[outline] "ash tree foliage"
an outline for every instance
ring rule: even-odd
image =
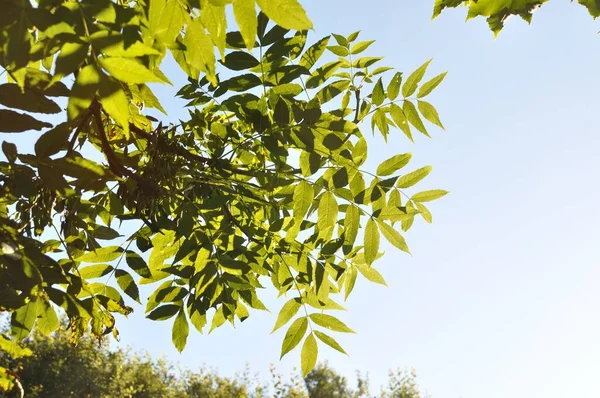
[[[509,18],[513,16],[518,16],[530,24],[533,12],[550,0],[435,0],[434,7],[433,18],[439,16],[444,9],[464,6],[468,8],[467,20],[476,17],[482,17],[486,18],[490,28],[496,36],[502,29]],[[585,7],[591,16],[595,19],[600,16],[600,2],[597,0],[577,0],[577,2]]]
[[[307,40],[311,23],[297,0],[143,0],[127,1],[7,0],[0,15],[0,61],[8,81],[0,86],[0,132],[24,133],[36,140],[33,154],[7,141],[1,145],[7,161],[0,162],[0,310],[11,314],[12,337],[0,340],[0,348],[19,354],[17,343],[27,337],[34,328],[47,335],[58,329],[61,312],[69,318],[73,344],[88,332],[97,339],[118,335],[114,314],[129,315],[131,300],[142,303],[138,285],[153,285],[154,291],[144,303],[148,319],[172,322],[172,342],[181,352],[192,328],[204,333],[248,318],[252,310],[267,310],[256,292],[270,284],[279,292],[283,304],[273,330],[284,328],[281,356],[300,346],[302,372],[306,375],[315,365],[320,343],[345,353],[331,332],[351,333],[351,329],[329,312],[344,309],[334,297],[348,298],[359,276],[376,283],[386,284],[373,264],[382,256],[381,239],[408,253],[404,235],[416,217],[433,220],[426,203],[444,196],[447,191],[412,188],[430,173],[432,167],[410,164],[411,153],[398,153],[371,171],[363,169],[369,151],[364,129],[387,139],[391,134],[404,134],[411,142],[417,132],[429,136],[427,122],[442,127],[438,113],[426,98],[442,81],[446,73],[425,79],[429,61],[407,76],[381,64],[382,57],[367,55],[372,40],[359,40],[359,32]],[[165,124],[146,113],[149,108],[165,112],[149,83],[171,84],[159,66],[169,53],[189,79],[177,96],[187,100],[188,117],[175,124]],[[238,30],[229,28],[226,14],[231,7]],[[63,122],[51,126],[42,115],[53,114]],[[4,388],[13,377],[5,372]]]

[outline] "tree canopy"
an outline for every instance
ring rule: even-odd
[[[468,7],[467,20],[472,18],[481,17],[486,18],[490,28],[496,36],[502,29],[506,21],[513,16],[518,16],[529,23],[531,23],[533,12],[550,0],[435,0],[433,14],[433,18],[439,16],[444,9],[462,6]],[[600,16],[600,3],[596,0],[578,0],[579,4],[583,5],[594,19]]]
[[[35,329],[47,335],[59,328],[57,308],[69,318],[72,344],[88,332],[97,339],[118,334],[114,314],[128,315],[132,310],[127,300],[142,302],[138,285],[154,285],[154,291],[145,302],[148,319],[172,322],[172,342],[179,351],[184,349],[191,327],[203,332],[247,319],[253,310],[266,310],[257,292],[269,284],[285,299],[272,331],[287,326],[280,352],[283,356],[301,344],[301,371],[307,375],[317,362],[318,341],[345,354],[330,332],[353,332],[329,311],[344,309],[334,297],[348,298],[359,275],[375,283],[386,283],[373,265],[382,255],[381,236],[399,250],[409,252],[404,236],[417,216],[430,223],[433,217],[425,204],[448,193],[442,189],[413,190],[432,170],[430,166],[410,165],[411,153],[400,153],[380,163],[374,171],[363,169],[369,151],[363,125],[386,140],[392,134],[403,134],[412,142],[415,132],[429,136],[429,124],[443,128],[437,111],[426,98],[443,81],[445,73],[425,79],[430,60],[407,75],[381,64],[381,56],[366,55],[373,40],[359,40],[359,32],[308,40],[308,30],[313,26],[297,0],[79,0],[39,0],[36,5],[24,0],[6,0],[0,18],[0,63],[8,80],[0,87],[0,132],[34,137],[34,154],[6,141],[1,144],[6,160],[0,162],[0,310],[11,314],[12,333],[0,338],[0,349],[19,357],[28,353],[16,345]],[[189,79],[177,94],[187,101],[188,117],[176,123],[164,123],[148,113],[149,109],[166,112],[153,91],[154,84],[171,84],[160,65],[170,55]],[[227,11],[232,8],[237,30],[228,29]],[[4,371],[3,388],[10,387],[12,376]],[[63,121],[51,124],[44,114]]]

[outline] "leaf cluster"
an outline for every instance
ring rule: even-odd
[[[329,332],[353,332],[343,322],[323,311],[344,309],[333,297],[352,293],[358,274],[375,283],[386,284],[372,264],[381,256],[380,235],[398,249],[409,252],[403,235],[418,216],[431,223],[432,217],[425,204],[446,194],[443,190],[427,190],[409,195],[406,191],[430,173],[428,166],[404,172],[412,154],[402,153],[382,162],[374,174],[363,169],[369,150],[360,126],[370,120],[373,133],[380,132],[385,141],[396,128],[413,141],[413,130],[429,136],[425,121],[442,127],[437,111],[425,98],[442,82],[444,73],[422,83],[429,61],[408,76],[380,64],[382,58],[362,55],[374,41],[358,41],[359,32],[325,37],[309,45],[306,31],[312,26],[296,0],[258,0],[259,14],[253,0],[60,1],[40,1],[37,6],[10,0],[0,22],[0,60],[10,79],[0,90],[0,115],[0,130],[11,133],[43,129],[32,155],[5,141],[1,147],[7,160],[0,162],[0,311],[10,312],[13,338],[23,340],[34,327],[48,335],[59,327],[57,308],[68,315],[74,344],[87,332],[99,339],[112,333],[116,338],[115,314],[128,315],[132,310],[126,298],[142,303],[138,285],[153,285],[153,292],[144,304],[148,319],[159,321],[173,320],[172,340],[178,351],[184,349],[191,327],[201,332],[247,320],[252,310],[266,310],[257,293],[268,284],[288,299],[278,316],[274,330],[290,323],[282,342],[282,357],[301,343],[302,373],[307,374],[317,362],[318,341],[345,353]],[[165,125],[145,112],[149,108],[165,112],[149,83],[170,84],[159,65],[170,52],[190,81],[177,94],[187,101],[188,119]],[[53,126],[28,114],[62,113],[54,97],[66,97],[65,122]],[[231,4],[239,29],[227,32],[226,7]]]

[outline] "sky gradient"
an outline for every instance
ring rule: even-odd
[[[361,29],[361,40],[377,39],[367,54],[385,56],[385,64],[409,73],[429,58],[434,58],[428,77],[449,70],[447,78],[429,99],[438,110],[447,131],[432,128],[432,139],[419,135],[413,145],[397,130],[386,145],[379,135],[369,140],[371,158],[364,168],[374,170],[380,161],[398,153],[413,152],[412,169],[431,164],[435,170],[418,186],[421,190],[438,188],[450,190],[451,194],[432,204],[433,226],[419,220],[406,236],[413,256],[403,254],[385,243],[386,255],[375,264],[388,281],[388,288],[359,281],[340,318],[358,333],[354,335],[335,336],[349,353],[348,357],[320,345],[320,357],[354,382],[354,370],[369,372],[373,392],[387,379],[388,368],[415,366],[420,386],[435,398],[600,397],[600,262],[599,258],[600,190],[600,137],[596,120],[600,109],[600,49],[599,24],[592,21],[584,8],[566,1],[551,1],[536,13],[531,26],[516,18],[511,20],[496,40],[482,19],[464,23],[466,9],[450,10],[431,22],[432,1],[381,0],[368,2],[352,0],[304,1],[314,25],[313,41],[332,32],[346,34]],[[132,319],[118,322],[122,343],[192,368],[206,364],[229,376],[249,362],[252,370],[267,375],[269,362],[285,373],[299,365],[299,349],[278,361],[284,329],[269,335],[282,301],[275,301],[272,292],[265,292],[264,298],[272,313],[256,313],[234,329],[228,325],[206,336],[191,332],[185,352],[179,354],[170,342],[172,321],[156,322],[143,319],[143,307],[135,304]],[[185,114],[180,101],[167,101],[185,79],[173,78],[175,87],[156,90],[172,121]],[[19,145],[38,137],[34,132],[9,139]],[[165,74],[180,73],[170,66]]]

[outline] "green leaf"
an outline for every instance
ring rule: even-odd
[[[405,101],[403,110],[406,117],[409,122],[418,130],[425,135],[429,137],[429,135],[414,105],[411,101]]]
[[[202,71],[206,73],[209,81],[216,86],[217,82],[215,74],[216,60],[211,39],[205,32],[204,27],[199,19],[194,19],[188,25],[183,42],[187,49],[185,56],[188,64],[198,71]],[[195,75],[191,78],[198,79],[199,75]]]
[[[421,113],[425,119],[443,129],[444,127],[439,119],[439,115],[436,109],[430,103],[423,101],[418,100],[418,108]]]
[[[260,63],[254,56],[246,52],[242,51],[233,51],[226,56],[223,64],[228,68],[235,71],[250,69],[254,67],[259,65]]]
[[[139,62],[133,59],[121,57],[103,57],[98,60],[103,69],[107,71],[114,78],[128,84],[140,84],[150,82],[157,82],[161,83],[166,82]]]
[[[288,329],[284,338],[282,345],[281,354],[280,359],[286,354],[296,347],[300,342],[304,336],[308,327],[308,322],[306,317],[302,317],[295,320]]]
[[[55,102],[49,99],[44,95],[31,90],[25,90],[23,93],[17,84],[11,83],[0,84],[0,104],[10,108],[14,108],[26,111],[38,113],[53,114],[58,113],[62,110]]]
[[[141,277],[148,278],[152,276],[151,272],[146,263],[144,259],[136,253],[132,251],[126,251],[126,261],[129,267]]]
[[[325,240],[330,240],[333,234],[338,214],[338,205],[334,194],[330,191],[326,191],[320,198],[318,210],[318,219],[317,223],[319,232],[319,237]]]
[[[411,152],[404,154],[399,154],[392,157],[382,162],[377,168],[376,174],[380,176],[386,176],[390,175],[394,173],[408,164],[412,156]]]
[[[301,365],[303,376],[305,376],[313,369],[316,364],[317,359],[318,355],[318,348],[316,340],[313,334],[309,334],[304,343],[301,352]]]
[[[391,226],[382,221],[376,220],[379,226],[382,234],[391,244],[397,248],[410,254],[410,252],[404,238],[403,239],[402,235]]]
[[[79,115],[89,109],[97,91],[101,77],[101,71],[94,65],[86,65],[78,73],[77,78],[73,86],[69,97],[67,109],[69,120],[73,120],[77,119]]]
[[[31,130],[40,130],[43,128],[53,127],[48,123],[40,121],[28,115],[15,112],[11,110],[0,109],[0,133],[16,133]]]
[[[390,82],[387,89],[387,96],[390,101],[392,101],[396,99],[399,94],[400,89],[402,80],[402,76],[403,76],[401,72],[397,72],[393,77]]]
[[[372,93],[372,99],[374,106],[378,106],[382,104],[385,98],[385,95],[382,82],[382,79],[380,78],[375,85],[375,86]]]
[[[353,205],[349,205],[346,212],[346,216],[344,222],[344,234],[345,244],[350,246],[354,245],[359,229],[360,215],[359,211],[357,207]]]
[[[335,339],[319,331],[314,331],[314,334],[324,343],[336,350],[344,354],[348,355]]]
[[[119,286],[123,291],[123,292],[136,301],[141,304],[140,300],[139,291],[137,286],[132,276],[127,272],[118,268],[115,272],[116,279]]]
[[[180,311],[181,307],[180,305],[172,304],[168,304],[159,307],[154,310],[146,316],[148,318],[152,320],[158,321],[162,321],[167,320],[176,315]]]
[[[201,0],[201,10],[200,17],[204,26],[208,31],[213,42],[218,49],[221,55],[221,59],[223,59],[225,50],[226,40],[227,21],[225,13],[225,5],[215,5],[206,0]]]
[[[322,88],[315,96],[321,104],[325,104],[338,95],[345,91],[350,85],[350,80],[338,80]]]
[[[55,331],[59,328],[59,320],[55,311],[50,301],[39,300],[37,310],[37,318],[36,327],[41,333],[45,335],[49,335]]]
[[[384,279],[381,275],[375,268],[368,266],[364,264],[357,264],[356,266],[360,273],[369,281],[387,286],[387,285]]]
[[[332,53],[341,57],[349,56],[348,55],[349,53],[347,48],[343,46],[338,46],[340,45],[336,46],[331,46],[327,47],[328,50],[332,52]]]
[[[365,41],[359,42],[353,45],[350,51],[350,54],[355,55],[360,53],[366,50],[369,46],[375,42],[374,40],[368,40],[370,41]]]
[[[302,180],[296,186],[294,190],[293,198],[294,206],[294,219],[301,221],[304,217],[311,206],[314,198],[314,191],[312,185],[306,181]]]
[[[62,123],[49,130],[40,136],[35,145],[35,152],[38,157],[49,157],[59,152],[64,148],[68,138],[72,131],[72,129],[68,123]]]
[[[397,188],[408,188],[413,186],[427,176],[432,170],[432,166],[426,166],[405,175],[399,178],[396,184]]]
[[[428,210],[426,206],[421,203],[417,202],[415,202],[416,205],[421,215],[426,222],[431,224],[433,220],[432,219],[432,215],[430,211]]]
[[[31,356],[33,353],[29,348],[20,346],[18,343],[9,339],[4,335],[0,333],[0,351],[4,352],[14,359],[18,359],[24,357]]]
[[[402,88],[402,95],[406,98],[412,95],[416,90],[420,82],[424,76],[426,72],[427,68],[432,60],[430,59],[421,66],[410,75],[407,79]]]
[[[420,192],[412,196],[411,199],[412,200],[416,202],[427,202],[435,200],[440,198],[448,194],[448,191],[442,190],[430,190],[426,191]]]
[[[89,44],[75,43],[65,43],[61,48],[61,50],[56,60],[55,65],[54,77],[52,78],[52,82],[54,83],[58,82],[73,72],[77,70],[81,73],[81,70],[87,68],[85,66],[79,70],[80,65],[84,62],[88,54]]]
[[[357,277],[357,272],[355,267],[350,267],[346,270],[345,274],[344,287],[345,291],[345,295],[344,299],[347,300],[355,285],[355,284]]]
[[[75,259],[80,262],[97,263],[106,263],[114,260],[120,257],[123,250],[120,246],[110,246],[109,247],[99,248],[93,251],[86,253],[79,257]]]
[[[371,218],[369,218],[366,225],[364,236],[364,251],[365,259],[368,265],[371,265],[377,257],[379,249],[380,238],[379,233],[376,222]]]
[[[150,35],[166,45],[172,44],[175,40],[181,29],[184,22],[184,11],[178,0],[152,0],[149,4],[149,15],[148,15]]]
[[[390,104],[390,115],[395,123],[409,139],[411,142],[413,139],[411,131],[410,126],[402,108],[395,104]]]
[[[212,319],[211,323],[211,327],[209,331],[209,334],[215,329],[221,326],[225,323],[226,319],[224,314],[223,311],[223,306],[222,306],[218,308],[218,309],[215,313]]]
[[[172,330],[172,339],[173,343],[177,350],[181,353],[185,347],[189,333],[189,327],[185,313],[184,309],[182,307],[175,319]]]
[[[255,6],[255,0],[233,0],[233,11],[235,19],[240,29],[240,31],[247,49],[251,51],[254,45],[257,32],[258,25]]]
[[[315,64],[320,58],[324,52],[326,48],[329,41],[330,37],[328,36],[316,42],[315,44],[308,48],[302,56],[300,62],[299,60],[299,65],[308,69],[312,68]]]
[[[279,329],[279,328],[287,323],[290,319],[294,317],[300,308],[301,304],[300,299],[294,298],[286,302],[280,311],[277,319],[273,329],[271,332],[272,333]]]
[[[383,57],[361,57],[353,62],[352,66],[356,68],[366,68],[383,59]]]
[[[97,265],[92,265],[82,268],[78,270],[78,274],[84,279],[90,279],[99,278],[103,276],[107,275],[115,269],[111,265],[105,264],[95,264]]]
[[[120,83],[113,79],[102,74],[99,90],[100,103],[104,109],[122,128],[126,138],[129,138],[129,101]]]
[[[330,315],[319,313],[314,313],[309,315],[310,319],[316,324],[329,330],[338,332],[349,333],[356,333],[349,328],[341,321],[335,317]]]
[[[258,5],[268,18],[272,20],[277,24],[284,28],[294,30],[307,30],[312,29],[312,23],[308,18],[304,9],[297,0],[257,0]]]
[[[21,341],[29,335],[37,318],[38,310],[38,300],[35,296],[30,302],[13,312],[11,319],[11,329],[13,337],[18,341]]]
[[[419,90],[417,96],[417,98],[422,98],[426,96],[432,92],[444,79],[447,74],[447,72],[445,72],[433,78],[422,85]]]

